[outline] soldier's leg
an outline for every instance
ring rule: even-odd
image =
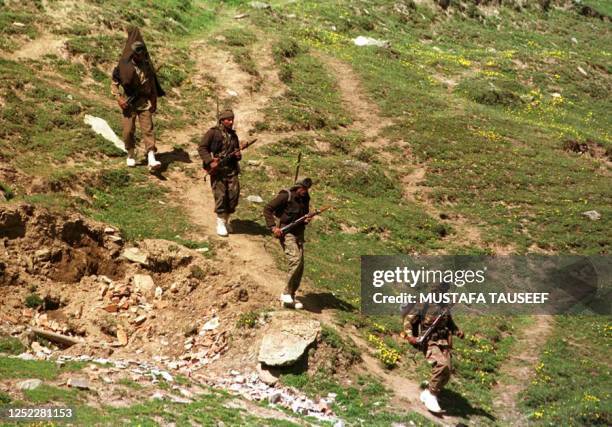
[[[152,113],[147,110],[138,113],[138,117],[141,131],[142,133],[142,137],[146,152],[152,151],[154,152],[156,151]]]
[[[228,179],[227,186],[227,208],[226,213],[230,214],[234,213],[238,204],[240,195],[240,187],[239,178],[237,175]]]
[[[450,350],[445,346],[440,346],[436,344],[430,344],[427,349],[426,356],[427,361],[432,365],[432,372],[428,387],[431,393],[435,395],[438,395],[442,389],[449,381],[451,373],[451,363]]]
[[[126,150],[130,151],[135,149],[135,130],[136,114],[132,113],[132,114],[122,116],[122,136],[125,146]]]
[[[214,212],[220,215],[224,214],[226,210],[226,182],[222,179],[211,177],[211,186],[214,199],[215,203]]]
[[[290,233],[284,236],[283,245],[283,249],[287,259],[289,270],[289,275],[287,284],[284,293],[294,296],[300,284],[303,272],[304,265],[303,252],[303,240]]]

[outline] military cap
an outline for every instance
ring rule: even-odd
[[[230,109],[225,109],[219,113],[218,120],[230,119],[234,119],[234,112]]]
[[[308,178],[304,178],[295,182],[294,186],[297,187],[303,187],[308,189],[312,186],[313,182],[312,179]]]

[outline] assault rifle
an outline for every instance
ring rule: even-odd
[[[213,169],[212,168],[208,171],[206,171],[205,175],[214,175],[217,169],[224,166],[234,157],[243,150],[247,148],[251,145],[255,143],[258,139],[253,139],[248,141],[238,149],[231,152],[221,157],[214,158],[218,160],[217,168]]]
[[[417,347],[422,347],[426,341],[433,332],[444,316],[450,313],[451,306],[446,306],[443,310],[434,320],[430,326],[417,338],[416,343]]]
[[[327,206],[307,214],[288,224],[280,228],[283,235],[290,230],[298,225],[299,225],[312,218],[315,216],[320,214],[331,208],[331,206]]]

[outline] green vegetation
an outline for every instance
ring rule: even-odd
[[[26,307],[32,308],[36,308],[42,305],[43,301],[41,297],[37,294],[33,293],[28,295],[25,299],[25,303]]]
[[[577,425],[610,425],[612,421],[612,400],[610,394],[610,386],[611,377],[608,363],[610,348],[612,344],[612,328],[609,317],[560,316],[555,319],[557,326],[553,335],[549,338],[544,346],[540,360],[534,367],[535,375],[528,388],[522,394],[521,404],[533,425],[551,425],[562,424],[572,419]]]
[[[112,224],[120,228],[127,239],[132,240],[147,238],[160,238],[170,240],[175,240],[189,229],[189,225],[179,209],[175,207],[161,204],[166,199],[165,192],[162,188],[146,178],[146,172],[139,169],[131,170],[119,169],[103,170],[100,179],[100,186],[87,188],[87,194],[93,198],[93,205],[83,208],[84,212],[99,220]]]
[[[44,380],[56,379],[61,373],[75,371],[82,369],[85,365],[79,362],[69,362],[61,366],[51,361],[36,361],[24,360],[13,358],[4,357],[0,356],[0,378],[4,379],[11,378],[38,378]]]
[[[72,389],[60,388],[44,384],[32,390],[25,390],[24,395],[28,401],[34,404],[42,404],[54,402],[59,402],[73,405],[83,400],[83,399],[79,397],[79,391]]]
[[[395,422],[406,422],[410,421],[420,426],[433,425],[420,415],[413,413],[402,414],[390,411],[388,404],[389,400],[389,393],[378,381],[370,377],[359,377],[354,385],[348,385],[340,384],[323,370],[311,376],[304,374],[290,374],[280,377],[283,384],[298,388],[313,397],[325,396],[329,393],[338,394],[332,407],[334,412],[349,424],[359,424],[373,426],[379,426],[390,425]]]
[[[23,353],[27,349],[20,340],[14,337],[0,335],[0,353],[12,354],[15,355]]]
[[[237,328],[254,328],[257,326],[260,313],[256,311],[250,311],[242,313],[236,323]]]

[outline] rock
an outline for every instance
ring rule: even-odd
[[[270,386],[274,386],[278,382],[279,378],[275,373],[277,373],[268,367],[263,365],[260,363],[257,367],[257,371],[258,377],[262,382]]]
[[[268,396],[268,399],[269,403],[274,404],[280,403],[282,399],[282,393],[279,391],[275,391],[275,392]]]
[[[587,77],[588,75],[588,74],[582,67],[578,66],[577,69],[583,76]]]
[[[147,254],[149,269],[158,272],[169,272],[179,267],[189,264],[193,258],[193,253],[185,247],[174,242],[160,239],[146,239],[139,244],[142,251]]]
[[[163,293],[163,289],[159,286],[155,288],[155,290],[154,295],[156,299],[161,299]]]
[[[97,277],[97,279],[98,281],[104,284],[111,285],[113,282],[113,280],[108,277],[104,275],[101,275]]]
[[[192,402],[192,400],[186,398],[173,395],[169,395],[169,400],[174,403],[185,404],[193,403]]]
[[[598,220],[601,218],[601,214],[598,212],[594,210],[590,210],[592,211],[586,211],[582,213],[582,215],[594,221]]]
[[[364,171],[365,171],[369,170],[370,166],[369,164],[361,161],[353,160],[350,159],[342,161],[342,164],[346,166]]]
[[[206,253],[210,251],[210,249],[206,247],[202,248],[198,248],[194,250],[197,252],[200,253]]]
[[[140,264],[144,266],[148,266],[148,259],[147,254],[143,253],[140,249],[133,247],[131,248],[127,248],[122,252],[121,257],[127,259],[128,261]]]
[[[22,360],[35,360],[36,358],[35,356],[29,353],[22,353],[16,357],[19,359]]]
[[[113,242],[118,243],[122,242],[123,239],[119,236],[111,235],[107,237],[107,239]]]
[[[247,290],[242,288],[238,290],[236,295],[236,299],[241,302],[247,302],[249,299],[249,295]]]
[[[84,115],[84,123],[90,125],[93,131],[109,141],[114,144],[116,148],[124,152],[128,152],[126,151],[124,142],[116,135],[112,129],[104,119],[97,117],[89,115]]]
[[[84,378],[69,378],[66,384],[70,387],[86,390],[90,389],[90,386],[88,380]]]
[[[249,16],[248,14],[244,13],[240,14],[238,14],[234,16],[234,19],[238,19],[237,20],[245,18]]]
[[[150,275],[136,274],[132,277],[132,282],[136,290],[141,292],[145,296],[153,296],[155,289],[155,285],[151,276]]]
[[[213,330],[219,327],[220,323],[219,319],[218,317],[214,317],[207,322],[206,322],[202,328],[203,331]]]
[[[259,351],[258,361],[270,366],[286,366],[295,363],[304,353],[307,347],[315,341],[320,331],[320,323],[317,321],[297,318],[292,320],[275,319],[270,326],[269,330],[263,338]]]
[[[119,308],[117,304],[110,304],[105,307],[102,309],[110,313],[115,313],[119,311]]]
[[[50,260],[51,256],[52,255],[50,250],[45,248],[44,249],[40,249],[35,252],[33,257],[36,262],[42,262]]]
[[[258,1],[251,1],[249,4],[252,8],[261,10],[270,9],[271,7],[271,5],[270,4]]]
[[[345,425],[344,421],[340,420],[339,420],[334,423],[333,427],[345,427]]]
[[[570,39],[572,43],[577,45],[578,44],[578,40],[574,37],[570,37],[572,38]]]
[[[31,349],[36,353],[43,352],[43,348],[37,341],[33,341],[31,345]]]
[[[387,41],[375,39],[370,37],[363,36],[359,36],[354,39],[353,38],[353,43],[357,46],[374,46],[387,48],[390,47],[390,43]]]
[[[249,195],[247,198],[248,201],[254,203],[263,203],[264,201],[260,196],[256,195]]]
[[[164,393],[157,391],[150,397],[150,400],[163,400],[164,398]]]
[[[165,381],[169,382],[173,382],[174,380],[173,376],[169,373],[165,371],[160,371],[160,374]]]
[[[264,163],[260,160],[248,160],[247,163],[247,165],[251,166],[255,166],[257,167],[262,165]]]
[[[140,315],[142,316],[138,316],[135,320],[134,318],[134,323],[137,325],[139,325],[143,323],[147,318],[147,316],[145,315]]]
[[[23,23],[19,22],[13,22],[12,25],[19,28],[23,28],[27,26]]]
[[[113,234],[117,231],[114,228],[110,227],[105,227],[104,229],[104,233],[107,234]]]
[[[25,380],[18,383],[17,386],[19,390],[33,390],[39,387],[43,382],[39,379],[27,379],[29,380]]]
[[[123,346],[127,345],[129,341],[127,332],[123,329],[122,328],[118,328],[117,331],[117,338],[120,345]]]

